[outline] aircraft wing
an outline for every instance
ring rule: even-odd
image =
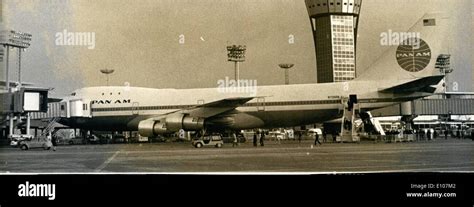
[[[176,113],[189,114],[190,116],[197,117],[208,118],[225,112],[230,111],[240,106],[241,106],[254,98],[255,97],[241,97],[237,98],[229,98],[216,101],[196,106],[187,109],[181,110],[172,113]]]
[[[172,116],[176,114],[184,114],[189,115],[195,117],[207,118],[221,114],[232,110],[242,105],[256,97],[240,97],[238,98],[231,98],[223,99],[216,101],[192,107],[185,109],[178,110],[161,115],[158,117],[152,117],[151,119],[157,120],[168,116]]]
[[[253,99],[255,97],[241,97],[237,98],[228,98],[180,110],[175,111],[165,114],[159,116],[151,117],[145,120],[138,121],[138,130],[140,135],[148,137],[162,133],[166,133],[178,131],[179,129],[186,128],[185,130],[194,130],[204,128],[204,120],[211,117],[231,111],[240,106]]]
[[[408,93],[419,92],[434,93],[436,89],[433,85],[437,85],[444,77],[443,75],[439,75],[435,76],[429,76],[421,78],[401,84],[388,88],[380,90],[380,92],[385,93]]]

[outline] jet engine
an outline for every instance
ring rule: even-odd
[[[151,137],[155,136],[159,134],[172,133],[180,130],[181,129],[189,131],[204,129],[204,118],[196,117],[191,117],[185,114],[175,114],[161,118],[153,118],[145,120],[139,122],[138,129],[140,135],[146,137]]]

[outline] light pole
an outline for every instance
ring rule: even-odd
[[[107,79],[107,86],[109,86],[109,75],[113,73],[115,71],[112,69],[103,69],[101,70],[100,71],[100,72],[106,75]]]
[[[448,87],[447,78],[447,74],[451,73],[453,70],[450,66],[450,54],[440,54],[437,58],[435,66],[435,68],[439,69],[441,74],[444,76],[443,79],[444,80],[443,87],[444,90],[443,99],[447,99],[447,94],[446,96],[447,90],[447,85]],[[445,129],[447,132],[448,128],[448,122],[450,119],[451,115],[451,111],[450,110],[446,116],[445,123]]]
[[[6,77],[6,89],[9,95],[11,95],[12,91],[10,87],[9,70],[9,53],[10,47],[18,48],[18,53],[19,57],[18,59],[19,63],[18,66],[19,72],[18,76],[19,86],[21,86],[21,50],[28,48],[32,39],[32,35],[28,33],[25,33],[12,30],[4,30],[0,32],[0,44],[4,47],[6,55],[5,59]],[[9,116],[9,136],[13,135],[13,129],[14,131],[13,122],[14,112],[12,111]],[[29,118],[27,120],[27,135],[29,132]],[[21,118],[19,114],[18,123]],[[7,110],[11,110],[11,107]],[[27,118],[29,116],[27,113]]]
[[[21,51],[24,49],[28,48],[32,39],[32,35],[28,33],[19,32],[14,30],[4,30],[0,32],[0,44],[3,45],[6,55],[5,59],[6,65],[6,88],[8,92],[11,92],[10,86],[9,73],[9,53],[10,47],[17,48],[18,50],[18,59],[19,63],[18,66],[19,72],[18,79],[20,86],[21,84]]]
[[[447,130],[449,134],[450,133],[451,133],[450,127],[448,127],[448,124],[450,123],[448,123],[451,119],[451,114],[452,114],[451,110],[447,112],[449,113],[448,114],[446,118],[445,126],[445,130]]]
[[[231,46],[227,46],[227,48],[228,54],[227,52],[228,57],[228,61],[234,62],[235,64],[235,80],[237,84],[238,87],[239,85],[239,62],[244,62],[245,60],[246,45],[231,45]]]
[[[293,67],[295,65],[293,64],[286,63],[284,64],[279,64],[279,66],[282,70],[283,68],[285,72],[285,85],[289,85],[289,69]]]
[[[439,69],[441,74],[444,75],[444,81],[443,85],[444,91],[444,97],[446,100],[447,85],[448,87],[447,80],[447,74],[453,72],[453,68],[450,67],[450,54],[440,54],[437,58],[435,66],[435,68]]]

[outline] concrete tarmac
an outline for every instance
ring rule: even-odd
[[[283,141],[279,144],[273,141],[267,141],[264,147],[254,147],[251,142],[243,143],[236,147],[231,144],[226,144],[221,148],[208,147],[197,149],[187,142],[95,145],[74,145],[58,146],[57,151],[38,149],[23,151],[17,148],[4,147],[0,148],[0,173],[220,173],[285,173],[329,173],[336,172],[340,173],[351,172],[474,172],[474,141],[467,139],[463,140],[455,139],[436,139],[431,141],[426,141],[399,143],[391,143],[364,141],[360,143],[324,143],[320,146],[312,146],[313,141],[307,139],[301,142],[290,140]]]

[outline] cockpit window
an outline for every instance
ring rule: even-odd
[[[75,96],[76,94],[76,92],[73,92],[71,95],[71,96]]]

